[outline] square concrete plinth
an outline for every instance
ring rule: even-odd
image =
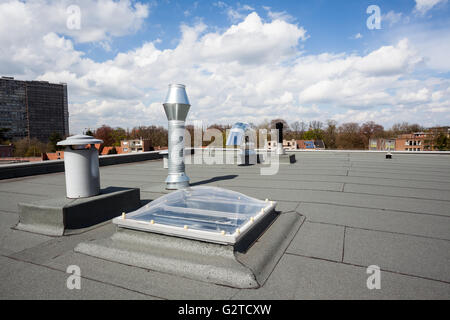
[[[79,233],[84,231],[88,228],[118,216],[123,212],[133,211],[141,206],[140,199],[140,192],[139,188],[130,188],[111,187],[101,190],[99,195],[87,198],[71,199],[64,197],[59,198],[42,200],[30,203],[19,203],[19,222],[15,229],[53,236],[61,236],[70,233]]]
[[[206,242],[202,241],[118,227],[116,232],[109,238],[79,243],[73,251],[95,257],[124,264],[198,280],[236,288],[256,288],[262,286],[283,254],[304,221],[304,217],[296,212],[290,212],[282,214],[273,211],[267,215],[248,233],[248,237],[241,240],[233,246]]]

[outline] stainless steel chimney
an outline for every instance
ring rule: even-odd
[[[185,145],[184,137],[185,135],[185,121],[190,108],[190,104],[185,90],[185,86],[181,84],[170,84],[167,96],[163,104],[166,115],[168,119],[168,175],[166,181],[166,189],[172,190],[185,188],[189,186],[189,178],[185,173],[184,153]]]

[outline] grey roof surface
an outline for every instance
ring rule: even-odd
[[[394,154],[392,161],[385,159],[383,153],[303,152],[296,153],[297,164],[280,164],[278,175],[260,176],[259,165],[247,167],[232,165],[188,165],[186,170],[192,185],[212,185],[227,188],[261,199],[269,198],[278,202],[277,209],[283,212],[296,210],[306,217],[304,222],[264,285],[257,289],[236,289],[107,261],[73,252],[73,248],[80,242],[109,237],[116,230],[109,221],[84,233],[56,238],[10,229],[18,222],[17,203],[65,195],[64,173],[48,174],[0,181],[0,299],[20,298],[43,299],[341,299],[450,299],[450,155]],[[137,187],[141,188],[141,199],[148,202],[162,195],[160,191],[167,174],[160,161],[147,161],[100,168],[102,186]],[[67,267],[73,264],[80,266],[82,278],[81,290],[67,290]],[[381,290],[368,290],[366,267],[377,264],[381,269]]]

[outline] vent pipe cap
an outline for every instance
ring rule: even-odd
[[[99,144],[103,143],[103,140],[97,139],[91,136],[85,135],[76,135],[68,137],[66,140],[60,141],[56,145],[63,146],[83,145],[92,144]]]
[[[190,105],[190,103],[187,96],[185,88],[185,85],[181,84],[169,84],[169,89],[167,95],[165,99],[164,104],[181,104]]]

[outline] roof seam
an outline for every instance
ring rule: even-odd
[[[312,259],[317,260],[319,260],[333,263],[346,265],[363,268],[367,268],[367,266],[346,262],[342,262],[334,260],[317,257],[304,255],[290,252],[286,252],[285,254],[288,255],[295,256]],[[426,280],[433,281],[446,284],[450,284],[450,282],[443,280],[435,279],[418,275],[405,273],[392,270],[384,269],[380,268],[380,270],[386,272],[394,274],[412,277]]]

